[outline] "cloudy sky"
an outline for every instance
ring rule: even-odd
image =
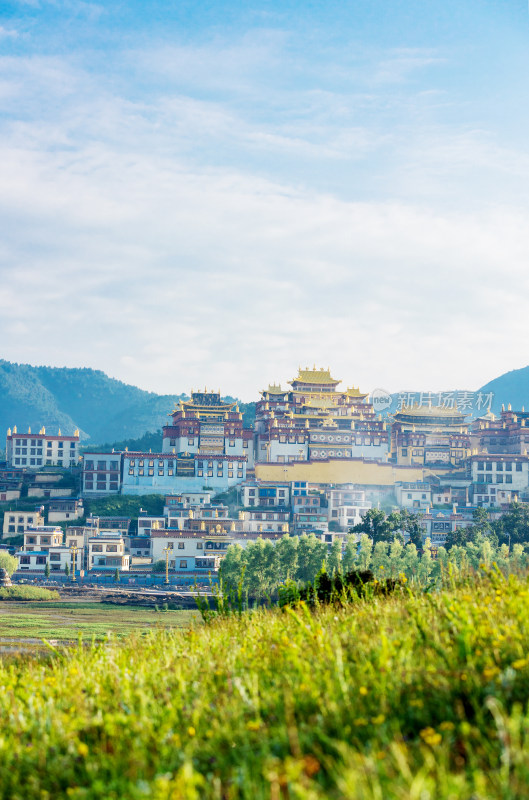
[[[270,381],[290,380],[300,365],[328,366],[346,384],[372,388],[477,388],[502,372],[527,365],[529,278],[529,14],[526,0],[289,0],[258,2],[251,0],[29,0],[4,3],[0,15],[0,357],[23,363],[94,367],[148,390],[170,393],[206,386],[250,400]]]

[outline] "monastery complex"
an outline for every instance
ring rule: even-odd
[[[278,484],[297,482],[327,486],[348,484],[385,490],[404,483],[447,482],[449,476],[485,485],[478,491],[491,502],[488,471],[482,457],[494,455],[517,456],[525,472],[529,437],[526,427],[529,412],[503,411],[499,420],[488,411],[474,420],[454,402],[444,405],[401,403],[398,412],[384,417],[376,413],[371,397],[356,386],[340,388],[341,382],[326,368],[303,368],[285,387],[273,383],[263,390],[257,402],[254,427],[245,427],[237,403],[223,400],[219,391],[192,391],[190,400],[179,400],[164,427],[161,452],[113,452],[87,453],[82,460],[82,496],[164,494],[206,490],[219,493],[253,480]],[[79,436],[48,436],[43,428],[38,434],[20,433],[14,427],[7,435],[7,458],[10,468],[33,469],[56,465],[69,467],[79,463]],[[517,487],[506,469],[502,483],[505,492]]]

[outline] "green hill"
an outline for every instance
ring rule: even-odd
[[[38,429],[43,425],[53,430],[60,427],[63,433],[71,433],[79,427],[83,439],[94,444],[141,436],[148,431],[155,431],[163,426],[176,401],[185,395],[157,395],[108,377],[103,371],[86,368],[57,368],[13,363],[0,359],[0,425],[4,430],[16,424],[19,430]]]
[[[60,368],[13,363],[0,359],[0,441],[8,427],[17,426],[19,431],[38,430],[43,425],[54,432],[60,427],[63,433],[70,434],[78,427],[85,444],[98,445],[143,437],[147,433],[159,431],[166,423],[175,403],[187,394],[164,395],[148,392],[109,377],[103,371],[86,368]],[[241,404],[240,408],[246,425],[252,424],[255,416],[255,403]]]
[[[510,371],[498,377],[481,387],[480,392],[485,393],[494,392],[494,399],[492,405],[492,410],[495,414],[500,415],[502,403],[507,408],[509,402],[514,410],[521,410],[523,406],[529,411],[529,365],[522,368]]]

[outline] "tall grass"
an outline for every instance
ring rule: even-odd
[[[125,642],[79,647],[72,652],[58,650],[50,662],[33,659],[0,665],[0,796],[6,798],[121,798],[251,800],[321,800],[329,798],[440,800],[526,797],[529,783],[529,586],[526,579],[492,573],[430,594],[399,588],[393,596],[354,600],[343,607],[322,606],[312,612],[303,605],[281,611],[260,609],[212,619],[207,625],[179,632],[161,631]]]

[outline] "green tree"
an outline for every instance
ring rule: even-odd
[[[235,590],[241,580],[243,569],[243,548],[238,544],[233,544],[228,547],[225,555],[220,564],[219,575],[223,583],[227,589]]]
[[[399,519],[397,525],[401,532],[408,535],[408,544],[414,544],[418,550],[422,550],[423,542],[424,530],[420,522],[422,518],[422,515],[410,512],[406,509],[402,509],[399,514]]]
[[[522,570],[527,568],[527,554],[525,550],[523,545],[517,543],[512,546],[511,566],[516,572],[520,572]]]
[[[49,562],[47,559],[44,572],[45,576],[45,577],[48,581],[50,577],[50,567]]]
[[[396,538],[390,543],[389,556],[389,572],[391,577],[395,578],[403,571],[403,553],[404,547],[400,539]]]
[[[278,577],[277,558],[274,546],[271,542],[259,538],[254,542],[248,543],[242,557],[245,568],[244,582],[250,596],[260,599],[275,589],[279,582]]]
[[[351,532],[357,534],[366,534],[372,541],[374,545],[379,541],[388,541],[393,538],[394,529],[391,522],[382,510],[375,508],[371,508],[366,511],[362,518],[361,522],[351,528]]]
[[[421,582],[426,582],[430,577],[433,567],[433,563],[431,551],[431,541],[427,537],[424,543],[421,557],[417,569],[417,576]]]
[[[165,560],[166,559],[160,559],[153,563],[152,568],[152,572],[157,574],[165,572],[166,567]]]
[[[120,580],[120,573],[118,568],[116,568],[114,576],[114,580],[117,582],[121,581]]]
[[[373,543],[367,534],[361,534],[357,557],[357,565],[360,570],[365,571],[369,569],[371,562]]]
[[[449,550],[454,547],[464,547],[469,542],[473,540],[474,536],[471,525],[467,527],[460,527],[448,533],[446,538],[445,545],[446,549]]]
[[[499,544],[507,544],[511,546],[517,543],[524,544],[529,542],[529,508],[527,505],[513,502],[509,507],[509,510],[498,519],[494,524],[494,531],[497,532]]]
[[[328,554],[326,565],[326,569],[330,576],[334,575],[335,572],[339,572],[341,570],[342,562],[342,545],[340,539],[335,539]]]
[[[417,573],[419,560],[416,544],[407,544],[405,548],[404,556],[403,560],[404,570],[407,577],[410,578],[414,577]]]
[[[327,545],[319,540],[314,534],[305,535],[299,536],[298,547],[298,567],[295,576],[296,579],[304,582],[313,581],[326,559],[327,553]]]
[[[295,575],[298,567],[298,537],[284,535],[275,545],[278,563],[279,580],[282,582]]]
[[[379,578],[384,578],[388,576],[389,570],[389,565],[388,550],[389,544],[385,541],[377,541],[374,546],[372,556],[372,567],[376,577]]]
[[[10,577],[16,570],[18,566],[18,562],[16,558],[12,556],[6,551],[0,551],[0,567],[6,570]]]
[[[433,568],[431,574],[433,578],[438,578],[443,575],[447,574],[448,564],[448,553],[444,546],[439,546],[437,550],[437,558],[433,562]]]
[[[345,551],[342,562],[342,569],[346,573],[354,569],[356,562],[358,547],[358,543],[355,535],[349,534],[347,537]]]
[[[64,572],[67,578],[70,574],[70,567],[68,563],[69,562],[66,562],[64,568]]]
[[[492,544],[489,538],[483,536],[480,541],[478,545],[478,549],[479,561],[484,564],[488,568],[492,563],[494,559],[494,549]],[[513,545],[516,547],[520,547],[520,545]]]

